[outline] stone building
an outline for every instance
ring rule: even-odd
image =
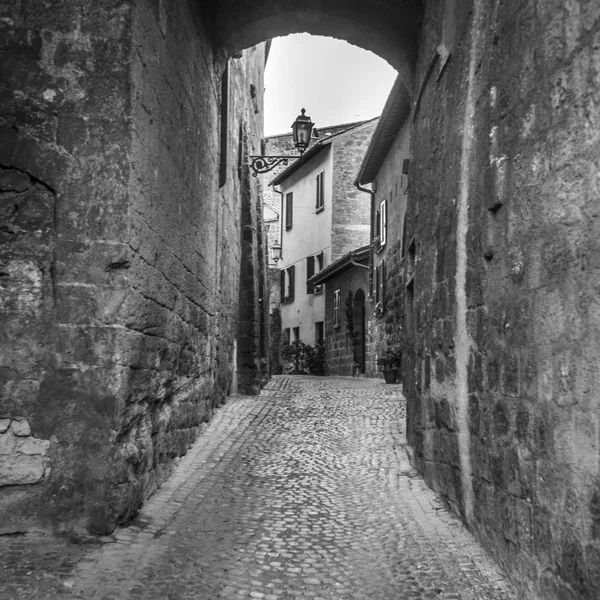
[[[310,282],[314,285],[323,285],[325,290],[324,340],[325,344],[325,375],[355,376],[365,374],[368,362],[367,351],[367,324],[372,317],[372,305],[368,301],[370,244],[349,252],[315,275]]]
[[[360,189],[366,189],[370,196],[370,230],[371,234],[370,255],[370,283],[368,294],[372,309],[367,324],[367,350],[366,373],[372,376],[377,373],[377,358],[387,345],[401,342],[404,336],[405,315],[404,306],[405,295],[403,282],[406,245],[404,228],[407,200],[410,133],[410,97],[402,79],[398,77],[391,91],[356,178],[355,184]]]
[[[259,182],[249,176],[246,155],[259,151],[263,127],[262,100],[266,44],[260,43],[233,56],[218,51],[209,38],[207,21],[194,3],[61,1],[54,3],[4,3],[0,26],[3,49],[2,112],[0,123],[0,502],[2,529],[11,531],[54,524],[60,529],[106,533],[130,518],[169,473],[174,457],[184,454],[214,410],[233,389],[257,391],[267,374],[267,317],[261,303],[267,292]]]
[[[368,207],[363,198],[364,194],[352,186],[352,174],[356,172],[376,124],[376,119],[354,124],[334,134],[323,136],[307,150],[302,159],[296,160],[273,180],[272,185],[282,198],[281,227],[280,293],[283,345],[298,340],[313,346],[324,339],[325,302],[322,285],[315,286],[308,280],[317,272],[349,251],[358,241],[368,242]]]
[[[0,496],[4,524],[21,520],[20,529],[52,520],[60,530],[83,526],[102,533],[134,514],[141,501],[168,473],[170,461],[182,452],[231,387],[234,358],[243,388],[257,390],[264,372],[266,311],[259,309],[265,275],[257,184],[247,177],[243,153],[259,153],[264,40],[299,31],[342,38],[380,55],[396,68],[411,98],[411,143],[405,235],[411,249],[402,291],[412,298],[413,335],[405,337],[404,385],[408,400],[408,435],[415,465],[510,572],[528,599],[593,600],[600,586],[600,365],[599,308],[600,5],[597,0],[398,0],[390,3],[377,0],[207,0],[202,2],[57,0],[52,3],[3,1],[0,22],[2,53],[0,156],[2,191],[0,426],[5,469]]]

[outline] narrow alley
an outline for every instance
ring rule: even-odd
[[[23,600],[30,598],[176,600],[319,598],[357,600],[425,599],[508,600],[516,597],[507,582],[458,519],[450,513],[409,465],[404,447],[405,407],[400,385],[385,385],[381,380],[345,377],[275,376],[258,397],[235,396],[220,408],[165,485],[146,503],[135,523],[103,538],[103,545],[76,545],[33,534],[0,538],[2,599]]]

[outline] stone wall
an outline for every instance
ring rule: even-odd
[[[373,233],[377,231],[377,213],[383,200],[387,200],[387,240],[385,246],[373,245],[371,262],[373,269],[385,263],[385,282],[381,311],[376,308],[373,287],[370,291],[370,302],[373,306],[372,317],[368,324],[367,375],[373,376],[378,374],[377,359],[388,344],[401,343],[404,337],[405,301],[404,255],[406,242],[403,238],[407,201],[408,176],[403,175],[404,160],[409,159],[410,133],[410,116],[399,132],[380,168],[375,179],[374,209],[371,214]]]
[[[262,130],[263,47],[248,50],[231,62],[227,165],[219,188],[219,131],[223,58],[213,55],[201,18],[186,5],[159,0],[117,4],[107,1],[63,0],[51,5],[18,3],[5,7],[0,25],[5,56],[2,81],[3,113],[0,123],[0,209],[2,217],[0,256],[0,444],[2,454],[0,510],[9,516],[5,529],[54,524],[61,531],[105,533],[133,516],[142,502],[168,474],[174,458],[186,450],[233,384],[235,336],[246,326],[252,330],[242,355],[251,386],[265,378],[260,336],[267,323],[258,302],[266,296],[258,184],[248,176],[244,155],[254,150]],[[242,243],[250,245],[254,269],[251,278],[242,267]],[[239,323],[240,304],[247,310]]]
[[[454,13],[444,16],[438,2],[427,2],[415,89],[416,98],[408,209],[408,239],[415,239],[405,266],[407,279],[414,274],[414,334],[407,342],[404,374],[408,405],[408,432],[416,463],[430,485],[439,491],[508,569],[528,588],[527,598],[582,600],[596,598],[600,584],[600,454],[600,407],[597,396],[600,351],[598,298],[599,262],[598,180],[600,81],[600,6],[593,0],[502,3],[456,1]]]
[[[362,290],[365,297],[365,328],[372,314],[372,308],[367,296],[368,288],[368,270],[356,266],[339,273],[327,280],[325,287],[325,375],[335,375],[350,376],[355,375],[354,348],[354,330],[352,316],[352,304],[357,290]],[[334,327],[334,291],[340,289],[341,306],[340,323],[339,327]]]
[[[356,248],[369,243],[369,231],[370,207],[369,196],[355,187],[354,182],[358,173],[365,151],[368,146],[374,130],[377,124],[377,118],[357,126],[347,133],[338,136],[333,142],[334,152],[333,187],[332,244],[332,255],[333,261]]]

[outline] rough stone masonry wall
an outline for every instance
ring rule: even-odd
[[[404,334],[404,309],[405,291],[403,245],[403,234],[407,200],[407,176],[402,174],[404,160],[409,158],[410,130],[410,116],[400,130],[377,174],[375,200],[375,214],[372,214],[374,233],[376,229],[376,211],[380,211],[380,202],[387,200],[387,241],[385,246],[377,252],[374,246],[372,252],[373,267],[379,266],[385,260],[385,291],[383,301],[383,313],[376,315],[373,310],[373,315],[368,324],[368,346],[366,371],[369,376],[378,376],[377,359],[388,345],[402,342]],[[369,304],[375,306],[374,296],[370,290]]]
[[[427,2],[417,76],[409,198],[409,237],[415,235],[415,343],[409,347],[405,371],[410,439],[417,464],[431,486],[440,491],[506,567],[526,586],[528,598],[581,600],[596,598],[600,587],[600,403],[597,391],[600,378],[600,306],[598,302],[600,219],[599,159],[600,153],[600,5],[594,0],[507,3],[476,1],[455,3],[456,15],[468,15],[466,20],[445,21],[437,2]],[[448,63],[435,53],[445,32],[456,32]]]
[[[353,338],[354,334],[352,308],[352,302],[357,291],[362,290],[365,297],[365,335],[366,333],[366,326],[372,313],[372,308],[368,300],[368,270],[360,267],[353,267],[340,273],[325,283],[326,302],[325,313],[325,375],[333,375],[350,376],[355,374],[354,349]],[[334,291],[340,289],[341,304],[340,309],[340,327],[334,327],[334,316],[333,312],[334,300]]]
[[[3,309],[0,313],[0,446],[1,450],[0,505],[5,530],[52,524],[62,530],[106,533],[135,514],[141,503],[167,475],[173,458],[183,453],[230,388],[241,276],[241,211],[237,156],[239,124],[253,140],[263,124],[249,93],[250,79],[262,93],[263,50],[247,51],[241,60],[232,62],[232,105],[230,119],[230,157],[226,185],[217,193],[221,61],[213,55],[199,16],[186,4],[157,1],[129,2],[62,0],[49,6],[38,3],[2,3],[3,54],[0,184],[2,218],[0,268]]]
[[[370,200],[369,195],[357,189],[354,184],[363,158],[377,124],[377,119],[357,127],[349,132],[337,137],[334,141],[333,200],[334,209],[332,219],[332,262],[348,252],[369,243],[370,227],[369,223],[370,215]]]

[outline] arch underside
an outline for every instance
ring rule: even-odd
[[[414,74],[422,3],[417,0],[373,1],[356,2],[335,0],[308,0],[301,2],[294,0],[258,0],[253,3],[246,0],[227,0],[223,2],[214,1],[203,5],[209,20],[214,41],[229,56],[268,39],[302,32],[341,39],[376,54],[391,64],[398,72],[411,91]]]

